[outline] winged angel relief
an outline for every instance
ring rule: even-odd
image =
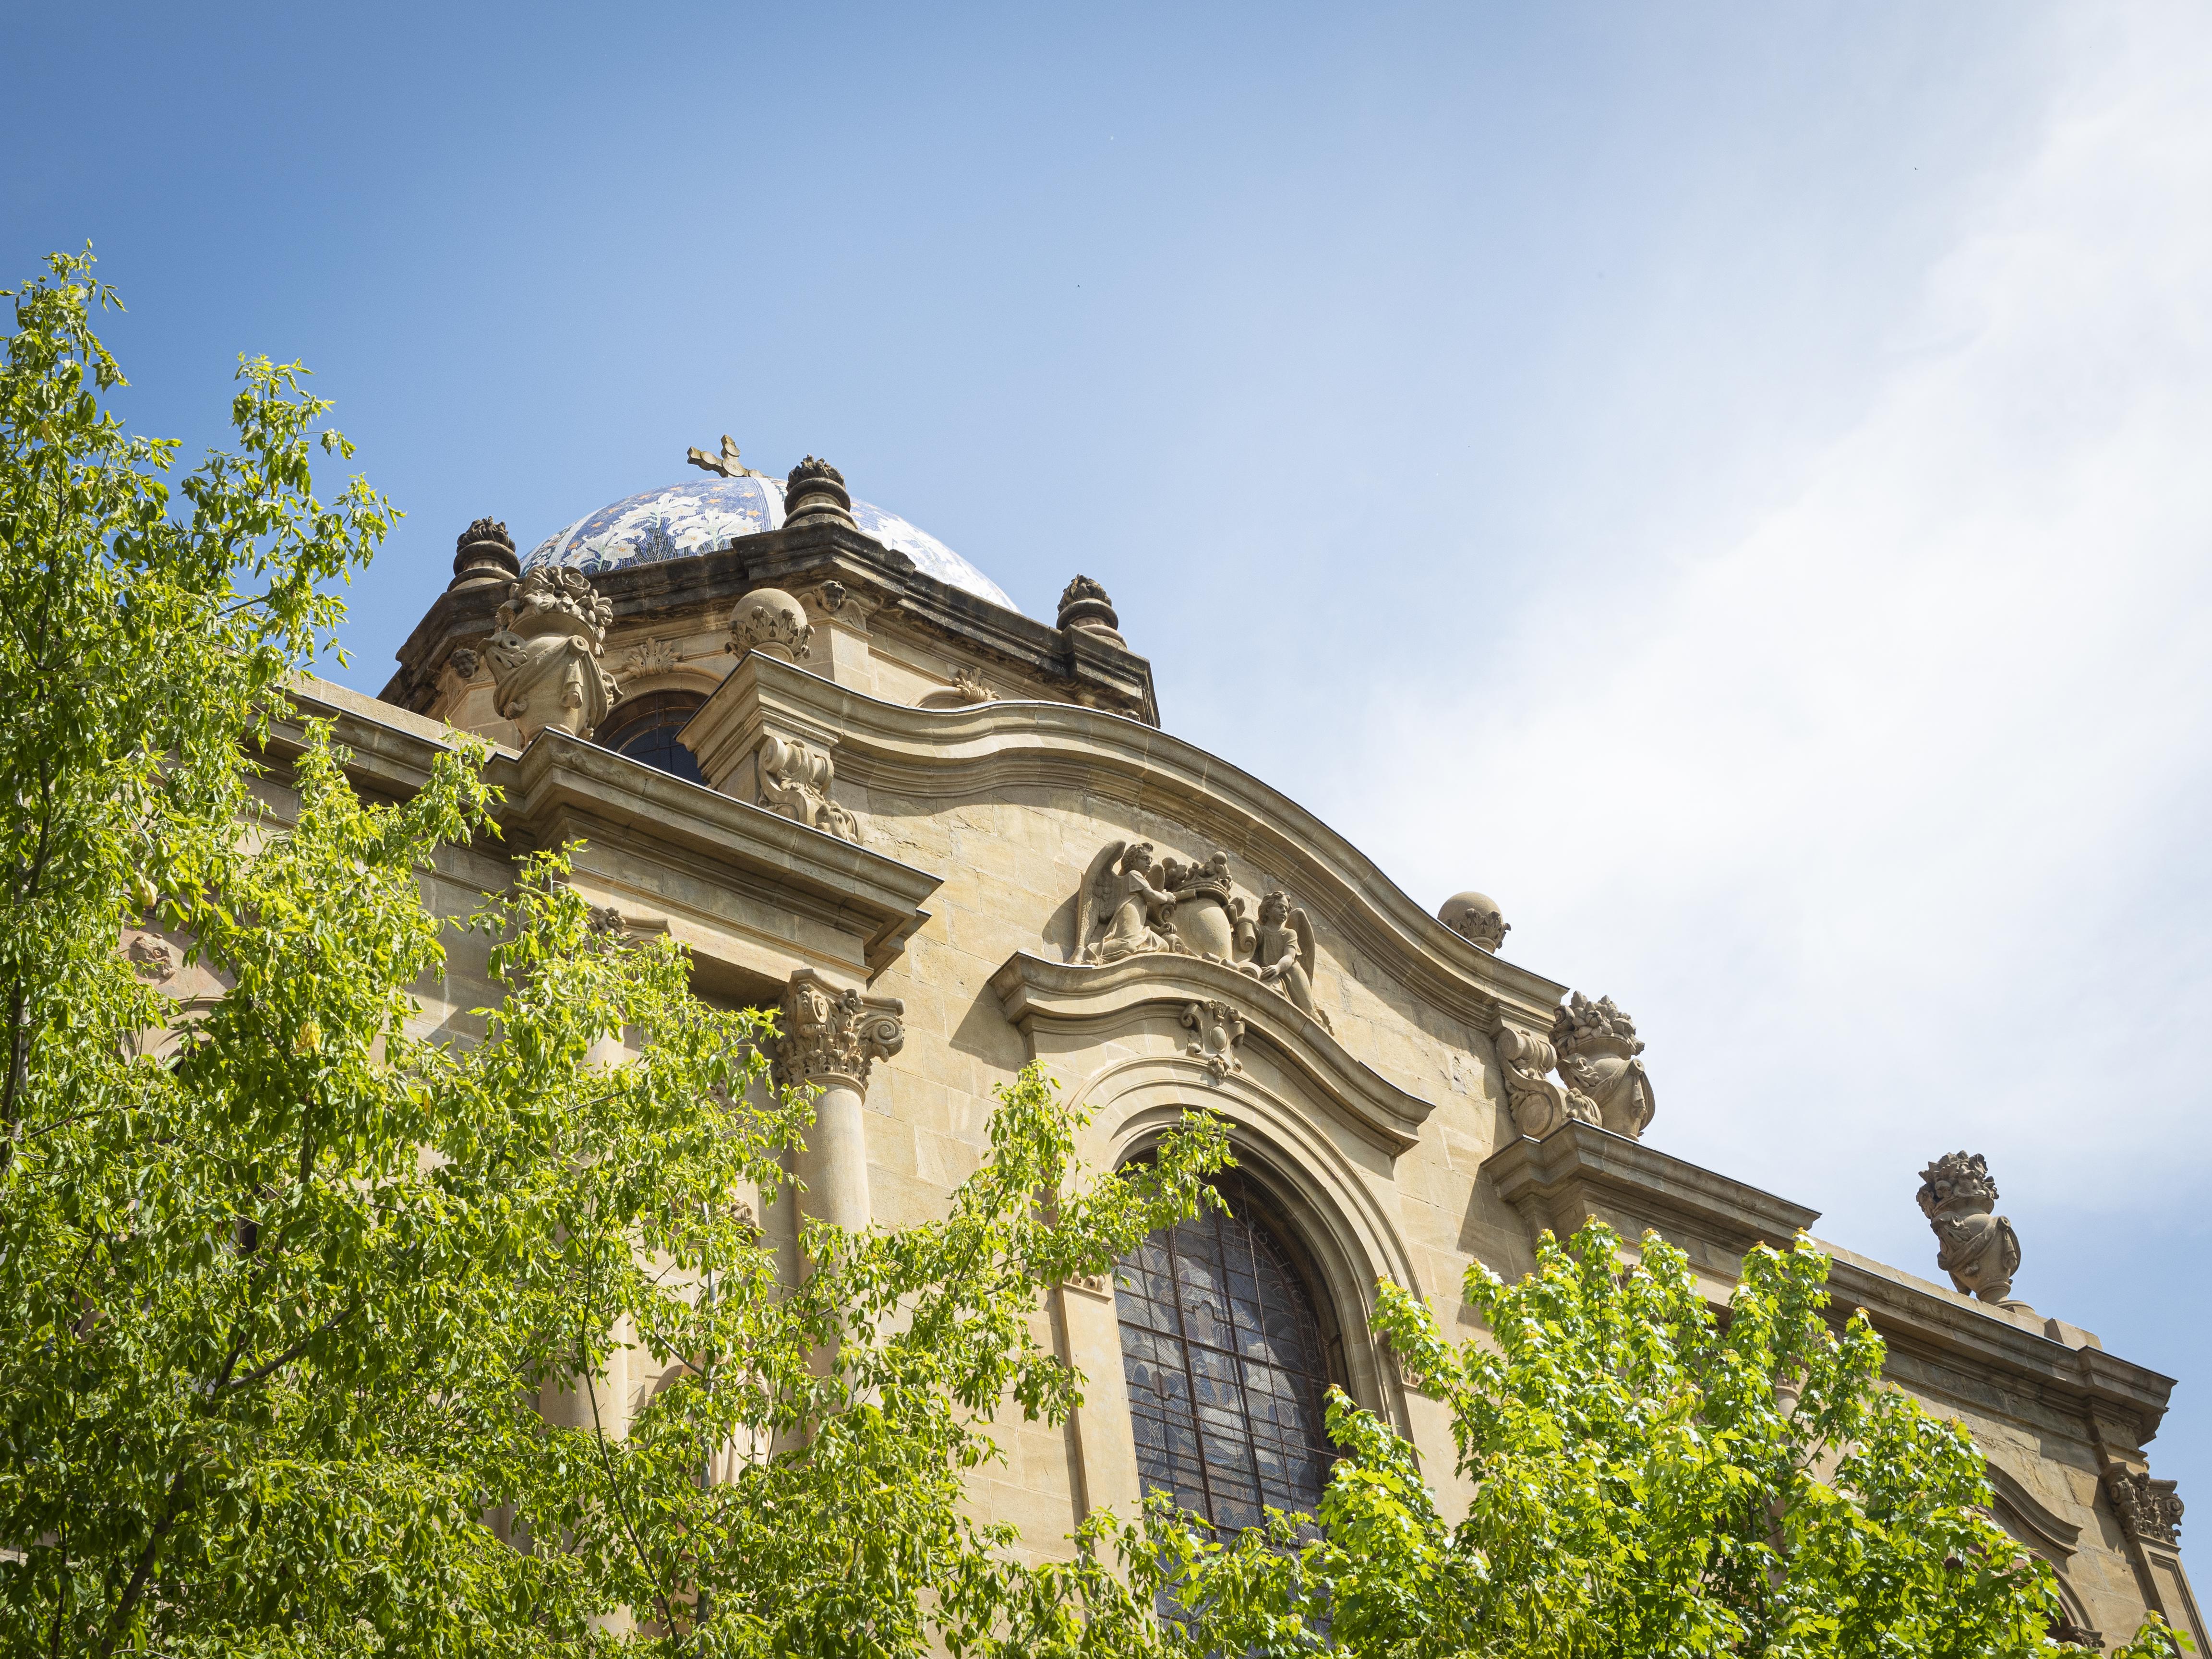
[[[1268,987],[1328,1029],[1329,1018],[1316,1000],[1312,986],[1317,955],[1310,917],[1279,890],[1268,891],[1254,914],[1248,913],[1244,898],[1233,894],[1226,854],[1217,850],[1207,862],[1184,864],[1172,856],[1158,860],[1151,842],[1114,841],[1104,845],[1091,863],[1077,899],[1077,960],[1102,965],[1152,951],[1189,955],[1229,965]]]

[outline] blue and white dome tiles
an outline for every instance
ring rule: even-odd
[[[526,566],[567,566],[592,575],[634,564],[676,559],[720,549],[732,538],[780,529],[785,516],[785,481],[770,477],[708,477],[644,492],[605,507],[549,537],[527,556]],[[854,498],[853,516],[862,532],[909,557],[921,572],[1009,610],[1019,610],[1001,588],[943,543],[897,514]]]

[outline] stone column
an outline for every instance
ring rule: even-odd
[[[903,1042],[902,1000],[864,996],[855,989],[837,989],[810,968],[793,975],[781,1004],[775,1058],[775,1079],[781,1087],[810,1084],[820,1091],[814,1103],[816,1116],[794,1170],[805,1189],[799,1198],[803,1214],[852,1231],[864,1229],[872,1220],[864,1101],[872,1064],[899,1053]]]

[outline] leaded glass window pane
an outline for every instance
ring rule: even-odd
[[[1264,1506],[1310,1514],[1316,1506],[1332,1458],[1324,1429],[1323,1399],[1328,1378],[1320,1324],[1311,1296],[1284,1246],[1255,1214],[1243,1183],[1224,1182],[1219,1188],[1232,1213],[1209,1212],[1152,1235],[1118,1264],[1117,1310],[1140,1474],[1147,1487],[1170,1491],[1177,1503],[1229,1533],[1260,1522]]]

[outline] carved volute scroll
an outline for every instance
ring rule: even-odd
[[[1204,862],[1156,858],[1152,842],[1110,841],[1094,856],[1078,893],[1074,960],[1098,966],[1156,951],[1190,956],[1229,965],[1277,994],[1328,1030],[1331,1022],[1314,994],[1317,952],[1312,921],[1281,890],[1272,890],[1260,901],[1255,915],[1233,889],[1228,854],[1217,849]]]
[[[2008,1300],[2021,1260],[2020,1245],[2008,1218],[1991,1213],[1999,1194],[1983,1155],[1960,1152],[1943,1156],[1925,1167],[1916,1198],[1939,1242],[1938,1264],[1960,1291],[1994,1304]]]
[[[536,567],[512,583],[484,651],[492,670],[498,713],[515,724],[524,745],[549,726],[587,738],[603,720],[620,693],[617,684],[599,662],[613,607],[580,573],[565,567]]]
[[[1578,992],[1558,1009],[1550,1037],[1562,1080],[1595,1105],[1602,1128],[1638,1139],[1654,1115],[1655,1098],[1647,1072],[1638,1057],[1645,1046],[1637,1036],[1633,1023],[1607,996],[1593,1002]]]
[[[1495,1042],[1515,1127],[1522,1135],[1541,1139],[1572,1119],[1602,1127],[1602,1115],[1595,1101],[1550,1076],[1558,1059],[1551,1043],[1543,1037],[1508,1026],[1501,1026]]]
[[[801,969],[789,981],[781,1006],[773,1059],[779,1086],[808,1084],[826,1087],[841,1083],[865,1095],[872,1062],[896,1055],[903,1045],[903,1003],[900,1000],[863,996],[857,989],[835,988],[811,969]]]
[[[786,817],[858,846],[864,843],[856,816],[830,798],[835,768],[829,751],[799,740],[770,733],[764,736],[758,753],[760,790],[757,804]]]

